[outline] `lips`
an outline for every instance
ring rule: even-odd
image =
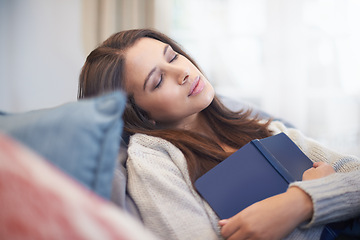
[[[188,97],[193,95],[197,95],[199,93],[203,90],[204,86],[205,85],[203,81],[200,77],[201,76],[197,76],[194,80],[194,81],[191,86],[190,89],[188,96]]]

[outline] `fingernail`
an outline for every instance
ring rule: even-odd
[[[223,226],[228,223],[228,219],[223,219],[221,220],[217,223],[221,226]]]

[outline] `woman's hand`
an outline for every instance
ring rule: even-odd
[[[303,175],[303,181],[310,180],[312,180],[328,176],[329,175],[335,173],[335,171],[332,166],[326,163],[322,162],[316,162],[313,164],[313,168],[311,168],[305,171]]]
[[[234,216],[228,219],[220,220],[218,225],[222,226],[221,233],[224,237],[230,240],[253,239],[282,239],[290,233],[300,224],[305,221],[310,219],[313,214],[313,204],[310,196],[298,187],[290,187],[285,193],[277,195],[256,203],[250,206]],[[329,164],[321,162],[313,163],[313,168],[306,170],[303,175],[303,180],[311,180],[320,178],[335,173],[334,169]]]
[[[219,225],[222,227],[221,234],[226,238],[230,240],[251,239],[279,239],[283,238],[293,231],[300,223],[310,219],[313,213],[313,205],[311,199],[304,191],[297,187],[291,187],[285,193],[274,196],[254,204],[245,209],[231,218],[219,221]]]

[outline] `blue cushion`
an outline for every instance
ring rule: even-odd
[[[57,107],[13,114],[0,112],[0,131],[16,139],[29,147],[59,168],[99,195],[107,199],[110,198],[113,177],[120,144],[123,125],[122,116],[125,104],[125,98],[122,92],[115,92],[97,98],[82,100],[65,104]]]

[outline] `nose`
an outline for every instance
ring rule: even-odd
[[[171,66],[170,69],[172,75],[179,85],[183,85],[184,84],[188,81],[190,73],[189,69],[185,67],[177,66]]]
[[[189,77],[189,74],[186,73],[186,75],[185,73],[183,78],[179,78],[180,81],[179,84],[182,85],[186,83]]]
[[[189,70],[187,69],[182,69],[180,70],[179,68],[179,72],[177,78],[178,84],[181,85],[185,84],[189,78]]]

